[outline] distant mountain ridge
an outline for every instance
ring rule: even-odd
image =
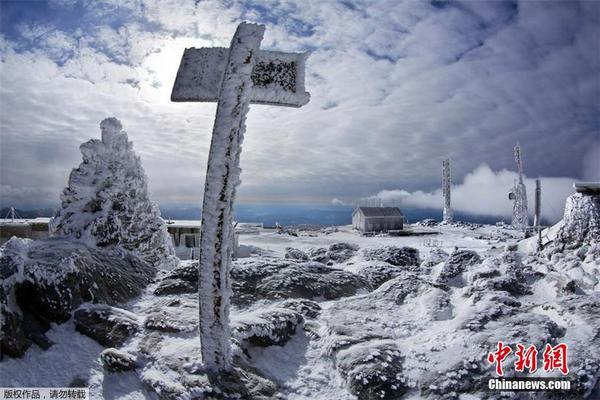
[[[353,207],[336,205],[261,203],[243,203],[235,206],[235,217],[237,221],[262,223],[266,226],[273,226],[277,223],[284,226],[297,225],[313,225],[326,226],[351,224]],[[185,205],[165,205],[160,207],[162,217],[167,220],[201,220],[201,207],[187,204]],[[429,218],[442,221],[442,209],[414,208],[401,208],[409,223]],[[487,216],[472,215],[455,211],[455,220],[469,222],[485,224],[494,224],[499,221],[510,223],[510,217],[495,216],[491,215]],[[55,208],[40,208],[38,209],[15,209],[17,215],[22,218],[49,217],[54,216]],[[7,206],[0,210],[0,218],[4,218],[11,211]],[[542,224],[547,226],[548,222],[543,220]]]
[[[15,212],[16,218],[28,219],[32,218],[43,217],[51,217],[56,213],[56,208],[50,208],[28,209],[23,209],[15,208]],[[0,209],[0,218],[10,218],[10,207],[4,207]]]

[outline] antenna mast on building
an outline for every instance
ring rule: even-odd
[[[534,223],[534,225],[538,230],[541,224],[541,180],[536,178],[535,206]]]
[[[512,224],[513,228],[525,230],[528,225],[528,212],[526,188],[524,183],[523,176],[522,158],[520,145],[518,142],[514,148],[514,154],[518,172],[518,183],[517,181],[509,194],[509,199],[513,201],[513,213]]]
[[[519,178],[519,184],[523,184],[523,175],[522,160],[520,144],[518,141],[515,147],[514,146],[514,151],[515,161],[517,165],[518,172]]]
[[[536,179],[535,203],[534,226],[537,231],[538,239],[538,249],[542,249],[541,222],[541,179]]]
[[[451,179],[450,160],[448,159],[443,160],[442,183],[443,196],[444,200],[443,215],[443,223],[451,223],[453,220],[453,212],[451,208]]]
[[[11,219],[11,222],[14,222],[16,217],[17,219],[18,217],[18,216],[16,212],[14,207],[10,207],[9,211],[5,217],[5,219]]]

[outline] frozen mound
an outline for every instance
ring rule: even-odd
[[[308,254],[301,250],[290,247],[286,247],[285,252],[284,258],[287,259],[302,261],[306,261],[310,260],[310,258]]]
[[[132,254],[121,250],[100,249],[81,243],[58,238],[41,241],[13,238],[1,248],[0,273],[2,280],[0,288],[1,322],[2,327],[1,338],[2,352],[14,357],[19,357],[34,343],[45,349],[53,344],[43,335],[50,327],[50,323],[63,323],[69,319],[73,310],[86,302],[98,302],[110,304],[122,303],[139,295],[144,287],[151,281],[156,271],[154,267]]]
[[[150,296],[136,313],[147,316],[145,328],[121,348],[104,350],[102,358],[105,368],[117,371],[134,370],[130,377],[135,376],[149,391],[154,393],[161,399],[275,399],[278,388],[275,383],[256,372],[252,366],[248,351],[254,348],[263,349],[267,346],[284,344],[302,328],[303,316],[287,308],[284,303],[274,306],[266,306],[257,311],[245,311],[234,314],[232,321],[232,329],[234,346],[233,361],[233,370],[228,373],[213,374],[206,370],[202,362],[200,343],[197,334],[198,294],[174,296],[170,298]],[[195,318],[196,322],[193,331],[186,329]]]
[[[422,219],[424,220],[417,221],[414,225],[418,226],[429,227],[434,227],[438,225],[438,222],[434,219]]]
[[[399,267],[383,262],[372,263],[359,267],[356,273],[366,279],[372,288],[378,288],[384,283],[400,275],[407,267]],[[417,272],[418,267],[410,268],[410,271]]]
[[[136,357],[126,352],[113,348],[108,348],[102,352],[100,356],[103,366],[110,372],[120,372],[134,370],[137,365],[137,361]]]
[[[363,278],[347,271],[331,268],[317,262],[308,262],[300,263],[256,258],[236,262],[232,271],[233,289],[234,293],[233,302],[238,304],[255,301],[257,299],[284,299],[289,298],[322,299],[330,300],[353,295],[370,289],[367,281]]]
[[[279,259],[258,257],[251,257],[235,261],[232,267],[231,274],[233,294],[232,302],[237,305],[245,305],[261,299],[273,299],[299,298],[306,299],[325,299],[330,300],[354,295],[362,291],[367,292],[371,287],[364,277],[347,271],[331,268],[320,263],[311,261],[303,262],[287,259],[283,260]],[[155,295],[167,295],[198,292],[198,262],[185,263],[171,271],[160,281],[154,291]]]
[[[589,244],[595,242],[600,242],[600,195],[594,194],[576,193],[567,198],[565,206],[564,216],[555,241],[557,245],[563,246],[570,249],[578,247],[585,243]]]
[[[105,347],[117,347],[121,346],[134,334],[139,331],[140,325],[136,315],[125,310],[103,304],[97,304],[93,305],[86,305],[75,311],[74,316],[75,329],[79,332],[89,337]]]
[[[71,172],[68,184],[61,196],[62,206],[49,224],[52,235],[74,238],[92,246],[105,247],[119,246],[138,254],[145,260],[153,264],[175,265],[176,260],[172,242],[158,208],[149,198],[146,177],[139,158],[135,153],[126,133],[117,118],[107,118],[101,122],[101,140],[93,139],[80,146],[83,162]]]
[[[444,263],[436,279],[437,283],[444,284],[449,284],[459,286],[463,283],[462,279],[462,275],[469,267],[478,263],[482,260],[480,257],[475,251],[469,250],[455,250]]]
[[[386,246],[386,247],[370,249],[365,249],[363,252],[365,259],[370,260],[376,260],[383,261],[396,266],[401,266],[420,265],[419,251],[417,249],[410,247],[406,247]]]
[[[335,263],[343,263],[347,261],[355,255],[358,248],[358,246],[348,243],[340,242],[332,244],[327,248],[311,248],[306,254],[308,258],[307,259],[329,265],[333,265]],[[298,249],[296,251],[297,257],[302,256]],[[299,260],[303,260],[306,258],[295,258]]]
[[[232,337],[244,345],[247,343],[254,346],[262,346],[283,345],[296,333],[296,329],[304,322],[303,316],[297,312],[284,308],[272,308],[253,313],[246,313],[233,320],[232,329]]]
[[[577,343],[569,357],[570,378],[577,383],[573,398],[596,398],[600,373],[597,351],[600,345],[597,286],[590,285],[574,294],[557,287],[552,291],[557,276],[573,273],[584,279],[576,270],[577,266],[571,258],[554,258],[550,265],[543,257],[528,257],[524,259],[517,252],[505,252],[482,257],[471,251],[458,250],[430,272],[426,269],[417,274],[407,269],[398,269],[395,276],[370,293],[341,299],[324,308],[317,322],[323,325],[321,339],[334,368],[339,372],[351,393],[362,399],[424,398],[429,399],[486,398],[488,380],[493,374],[493,368],[482,355],[493,350],[498,339],[514,347],[516,343],[531,343],[539,349],[548,343]],[[527,399],[564,398],[562,392],[553,397],[547,392],[529,393]],[[580,261],[596,266],[598,258],[591,262],[589,253],[596,251],[590,248]],[[514,376],[514,370],[506,371],[507,376]]]

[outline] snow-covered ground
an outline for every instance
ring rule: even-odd
[[[363,237],[345,226],[336,230],[301,232],[296,236],[263,230],[258,234],[240,235],[240,244],[260,249],[260,254],[239,261],[240,265],[267,265],[284,260],[287,248],[298,249],[309,255],[314,248],[325,248],[336,243],[348,243],[356,250],[349,250],[343,258],[330,263],[329,267],[367,279],[373,287],[368,290],[359,288],[352,294],[327,300],[327,295],[313,298],[321,309],[316,315],[307,316],[284,346],[234,345],[234,354],[242,357],[263,376],[277,383],[279,395],[292,400],[376,398],[365,391],[371,378],[384,393],[383,398],[487,398],[490,394],[477,389],[482,380],[494,377],[492,368],[484,361],[496,342],[535,344],[540,350],[548,342],[562,341],[570,345],[572,380],[587,374],[590,387],[572,398],[592,398],[599,393],[590,391],[598,377],[600,345],[598,306],[600,302],[600,250],[590,245],[577,253],[557,254],[548,259],[527,255],[533,244],[525,241],[513,252],[522,235],[510,229],[493,226],[443,226],[425,228],[436,231],[437,235],[394,237]],[[5,358],[0,364],[1,386],[68,386],[78,382],[90,387],[92,398],[117,399],[160,398],[155,392],[186,393],[181,398],[195,394],[177,371],[194,371],[201,362],[198,319],[197,293],[156,295],[155,291],[161,284],[161,277],[140,296],[123,307],[145,322],[153,314],[162,313],[167,324],[177,323],[175,331],[150,332],[147,326],[127,341],[120,350],[137,355],[140,367],[135,371],[112,373],[103,368],[100,357],[103,347],[74,330],[72,321],[52,327],[47,336],[56,344],[45,351],[33,345],[21,359]],[[259,321],[263,312],[279,306],[284,297],[276,296],[246,303],[234,302],[231,317],[234,329],[245,321]],[[411,246],[419,251],[420,265],[410,267],[373,259],[365,249]],[[504,369],[511,370],[511,361],[506,361]],[[456,253],[455,262],[447,257]],[[396,389],[398,397],[389,396]],[[388,379],[397,381],[385,386]]]
[[[325,247],[331,244],[342,242],[355,244],[362,248],[389,246],[408,246],[417,248],[421,251],[427,253],[430,248],[427,244],[437,240],[437,246],[449,252],[456,248],[464,248],[474,250],[478,252],[484,252],[493,248],[503,247],[506,243],[499,241],[503,238],[521,238],[522,234],[510,229],[487,225],[472,229],[468,229],[450,225],[443,225],[427,228],[415,227],[420,231],[430,231],[440,233],[435,235],[392,237],[386,235],[374,236],[361,236],[349,226],[339,226],[335,230],[324,229],[325,233],[313,231],[299,232],[299,237],[278,234],[275,229],[264,229],[260,234],[240,235],[239,244],[259,247],[267,253],[283,258],[286,247],[293,247],[303,250],[307,250],[313,247]]]

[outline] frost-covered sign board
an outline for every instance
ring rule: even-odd
[[[230,272],[233,248],[233,213],[232,208],[241,172],[239,165],[246,118],[250,103],[297,107],[307,104],[311,95],[304,90],[304,66],[307,54],[260,51],[259,46],[264,34],[264,25],[243,23],[238,26],[229,48],[216,48],[186,49],[181,62],[171,97],[171,101],[217,102],[217,108],[208,160],[203,203],[200,245],[199,280],[200,330],[203,363],[206,369],[217,371],[231,369],[229,309],[231,291]]]
[[[296,107],[300,107],[308,103],[310,96],[304,89],[304,66],[308,53],[288,53],[272,51],[259,51],[254,57],[255,61],[251,76],[252,85],[250,103]],[[171,96],[171,100],[177,102],[214,102],[218,100],[222,77],[227,65],[230,50],[226,48],[189,48],[184,52]]]

